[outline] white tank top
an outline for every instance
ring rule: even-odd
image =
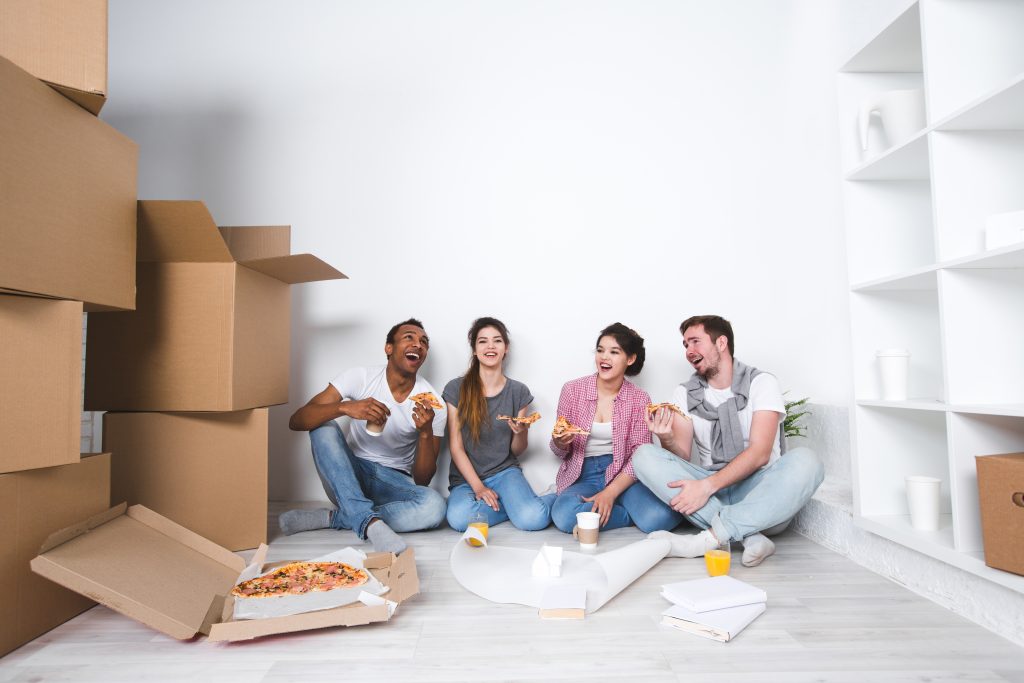
[[[612,422],[594,422],[591,426],[590,434],[585,447],[584,457],[589,457],[612,454]]]

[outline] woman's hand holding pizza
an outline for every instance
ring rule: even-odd
[[[565,433],[552,437],[555,444],[560,450],[568,450],[570,447],[574,438],[574,435],[570,433]]]

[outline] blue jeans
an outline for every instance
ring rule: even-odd
[[[357,457],[349,447],[339,426],[331,421],[309,432],[315,465],[328,496],[337,509],[332,512],[330,522],[333,529],[353,529],[362,539],[366,539],[366,528],[373,519],[380,519],[397,532],[413,531],[438,527],[445,515],[445,503],[442,496],[428,487],[416,485],[411,477],[403,472]]]
[[[602,528],[606,530],[635,525],[642,531],[671,530],[682,521],[683,516],[667,507],[642,483],[636,482],[618,497],[607,522]],[[591,496],[605,489],[605,471],[612,461],[612,455],[585,457],[580,476],[576,481],[557,496],[552,507],[552,519],[557,528],[570,534],[576,524],[576,513],[592,511],[593,502],[584,502],[582,498]]]
[[[455,486],[451,491],[448,499],[447,516],[448,525],[460,532],[467,528],[469,516],[473,513],[479,511],[486,514],[490,527],[508,520],[516,527],[523,530],[532,531],[544,529],[549,525],[551,517],[550,511],[553,495],[541,497],[535,494],[527,481],[520,468],[512,466],[482,480],[484,485],[494,490],[499,496],[499,510],[495,511],[489,505],[476,499],[471,487],[465,483]]]
[[[719,491],[699,510],[686,517],[690,522],[703,529],[711,528],[718,539],[740,540],[752,534],[784,525],[807,503],[823,480],[824,470],[822,463],[810,448],[800,447],[788,451],[769,467],[758,470],[745,479]],[[666,506],[679,493],[679,489],[667,487],[668,482],[684,479],[697,480],[704,479],[713,473],[652,444],[646,444],[635,450],[632,463],[635,473]]]

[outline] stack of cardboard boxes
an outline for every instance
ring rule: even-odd
[[[290,284],[345,277],[312,254],[290,255],[289,227],[218,228],[203,203],[195,201],[139,201],[138,206],[138,282],[136,311],[91,315],[87,331],[85,409],[104,411],[103,448],[115,454],[112,466],[112,498],[116,502],[140,503],[229,550],[253,549],[266,540],[267,500],[268,406],[288,402]]]
[[[95,117],[106,91],[106,0],[79,0],[73,3],[20,0],[0,0],[0,206],[0,475],[0,575],[6,596],[0,605],[0,656],[88,608],[92,602],[30,572],[29,563],[50,533],[110,507],[110,455],[80,455],[82,312],[86,310],[130,310],[135,306],[136,190],[137,145]]]
[[[0,558],[0,574],[7,597],[0,608],[0,656],[95,604],[31,572],[29,563],[50,535],[107,511],[113,502],[140,503],[230,550],[254,548],[266,539],[268,406],[288,401],[290,284],[345,277],[312,255],[289,255],[289,227],[217,228],[202,202],[137,202],[137,145],[97,118],[106,90],[107,0],[0,0],[0,266]],[[114,410],[104,418],[104,454],[80,455],[83,311],[95,312],[88,321],[86,410]]]

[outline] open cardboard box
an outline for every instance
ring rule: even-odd
[[[107,89],[107,0],[1,0],[0,5],[0,54],[93,114],[98,114],[104,103]]]
[[[343,607],[276,618],[234,621],[231,617],[234,602],[228,594],[246,564],[240,557],[139,504],[128,508],[124,503],[50,536],[31,563],[32,571],[174,638],[184,640],[203,632],[213,641],[239,641],[268,635],[336,626],[353,626],[389,620],[387,605],[368,606],[357,603]],[[412,549],[398,556],[382,553],[370,553],[364,565],[390,590],[381,597],[400,603],[418,593],[419,585]],[[252,561],[262,562],[268,548],[263,544]]]
[[[291,284],[346,278],[344,274],[311,254],[290,254],[290,227],[218,227],[201,201],[139,201],[138,206],[138,270],[136,311],[129,313],[117,312],[90,317],[87,333],[85,410],[164,411],[235,411],[288,402]]]

